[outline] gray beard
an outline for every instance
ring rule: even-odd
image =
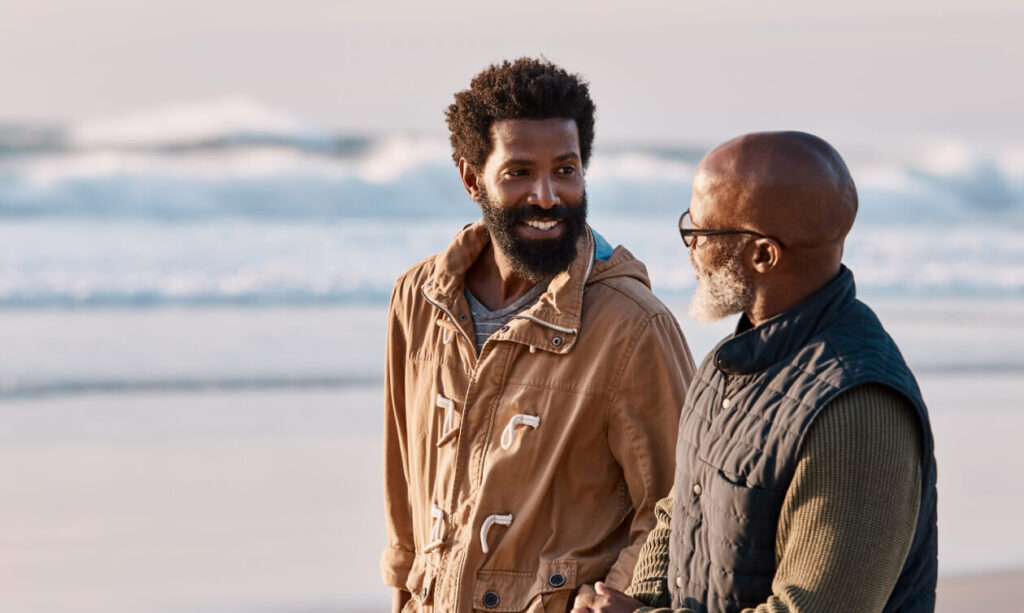
[[[690,303],[688,312],[689,316],[701,322],[710,323],[731,315],[745,311],[752,303],[753,291],[740,266],[738,257],[746,243],[740,243],[724,254],[724,262],[713,270],[702,267],[691,257],[697,276],[697,287]]]

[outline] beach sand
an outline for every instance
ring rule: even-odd
[[[1009,613],[1013,611],[1019,611],[1024,600],[1024,570],[1018,571],[1003,571],[941,578],[939,583],[937,609],[937,613],[956,613],[970,611],[982,611],[988,613]]]
[[[6,312],[0,320],[6,350],[0,356],[0,431],[0,598],[0,610],[18,613],[176,613],[201,610],[207,613],[369,613],[387,610],[389,595],[380,582],[377,559],[384,544],[380,427],[382,412],[380,382],[383,306],[351,309]],[[879,312],[916,371],[931,411],[939,464],[940,575],[939,611],[1011,611],[1024,596],[1024,565],[1024,534],[1014,530],[1024,494],[1013,486],[1024,455],[1018,440],[1024,428],[1020,347],[1024,345],[1024,306],[1005,303],[942,304],[929,301],[885,304]],[[695,355],[703,355],[728,329],[729,323],[704,327],[683,321]],[[291,377],[306,382],[293,387],[258,384]],[[4,390],[29,390],[28,395],[3,395]],[[309,379],[327,381],[323,388],[309,387]],[[84,381],[108,382],[94,387],[75,385]],[[53,393],[36,393],[25,380]]]
[[[383,543],[378,387],[363,386],[343,389],[157,393],[88,394],[3,402],[0,421],[0,488],[0,585],[5,611],[41,613],[134,613],[138,611],[280,612],[385,611],[388,592],[381,586],[376,562]],[[1003,528],[1013,522],[1016,494],[970,478],[974,470],[1017,453],[1012,441],[1022,424],[1016,411],[990,411],[985,422],[967,424],[968,412],[944,410],[939,402],[934,415],[937,441],[961,443],[940,446],[940,522],[942,575],[939,611],[1007,611],[1024,597],[1024,572],[978,573],[977,568],[1018,568],[1024,537]],[[923,381],[950,403],[961,402],[956,379]],[[998,379],[986,383],[998,393]]]
[[[316,612],[380,609],[389,601],[376,564],[383,545],[379,388],[265,391],[93,394],[4,402],[0,412],[0,528],[0,610],[20,613],[257,612]]]

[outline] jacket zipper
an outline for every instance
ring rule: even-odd
[[[436,301],[432,300],[423,288],[421,288],[421,293],[428,302],[446,314],[449,318],[455,327],[460,333],[462,337],[466,339],[475,349],[475,345],[465,332],[463,328],[458,324],[456,319],[450,311]]]
[[[515,315],[513,318],[529,320],[559,332],[570,334],[577,334],[579,329],[574,329],[564,328],[544,321],[532,316],[524,315]]]

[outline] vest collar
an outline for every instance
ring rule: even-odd
[[[715,366],[727,374],[749,374],[761,371],[784,359],[806,344],[816,335],[827,328],[855,301],[856,291],[852,272],[843,264],[838,275],[818,292],[784,312],[754,328],[746,315],[742,316],[733,335],[719,344],[714,351]]]

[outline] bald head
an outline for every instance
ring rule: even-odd
[[[855,186],[844,161],[831,145],[816,136],[800,132],[765,132],[745,135],[729,141],[712,150],[700,163],[694,182],[694,202],[691,207],[694,222],[701,226],[751,229],[777,239],[786,247],[836,247],[841,255],[843,241],[853,224],[858,205]]]

